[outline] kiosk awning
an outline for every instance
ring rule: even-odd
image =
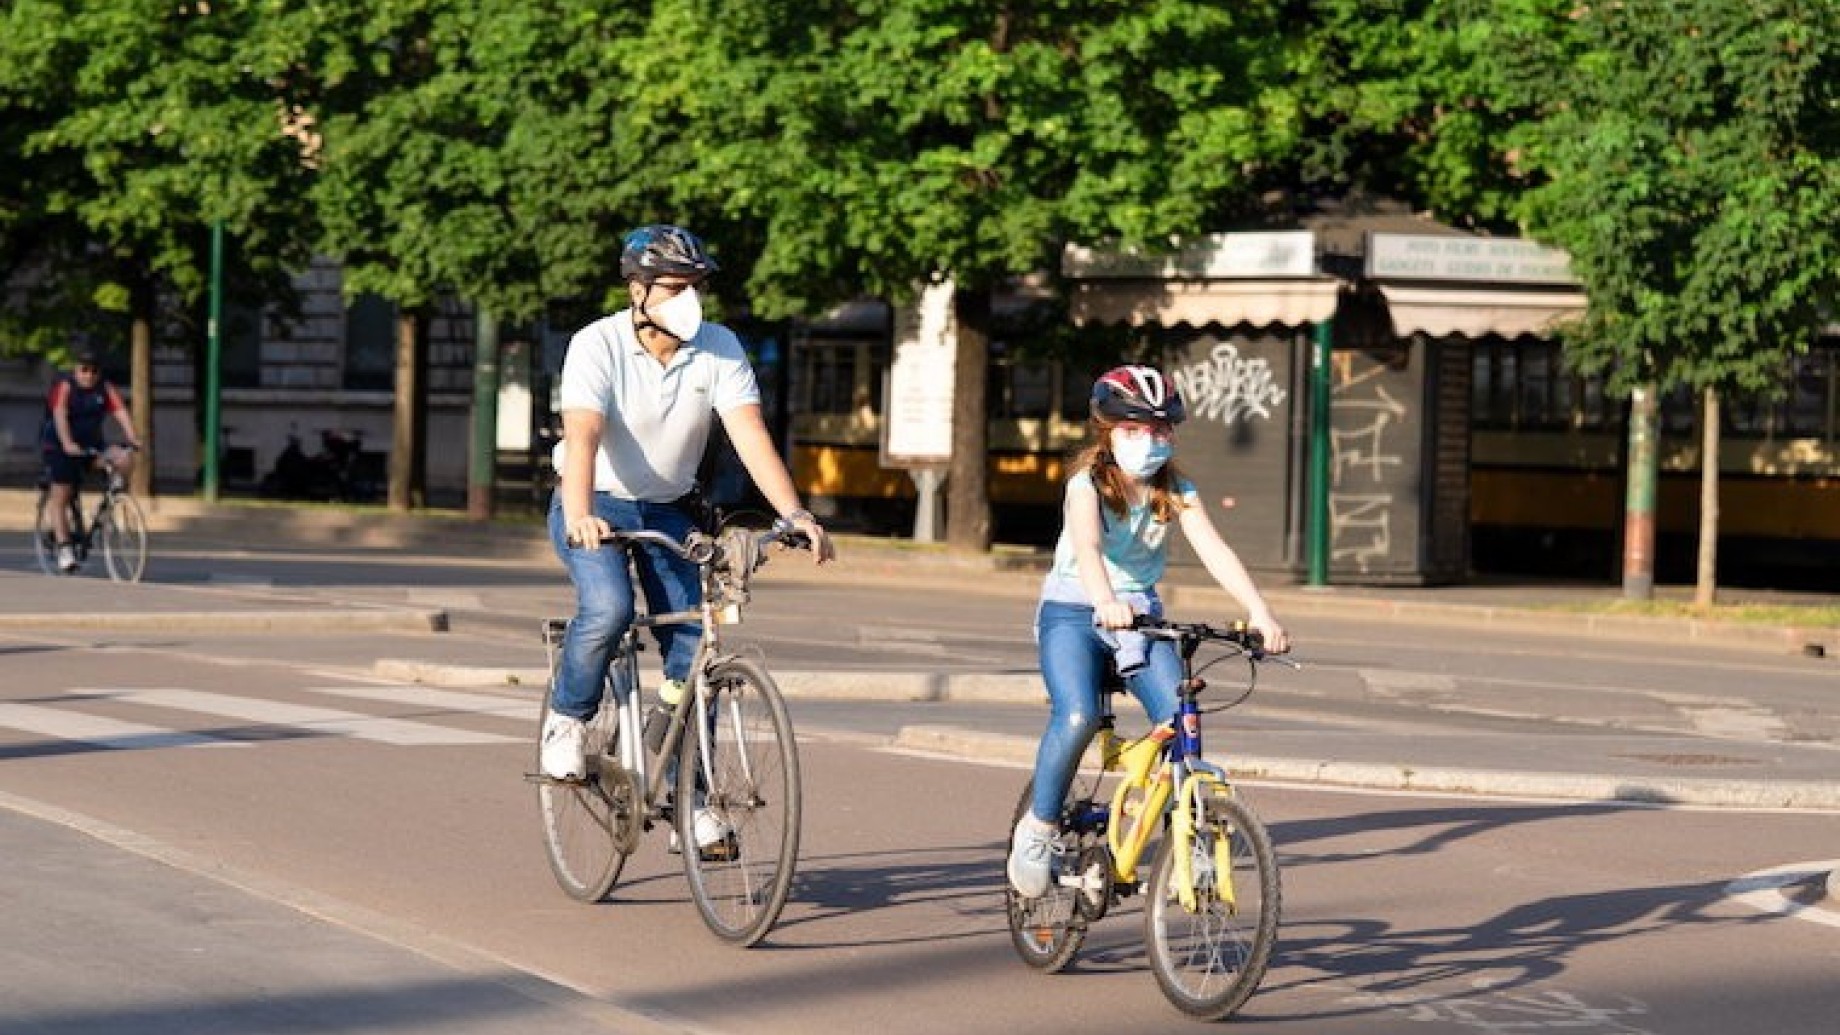
[[[1199,328],[1210,324],[1266,326],[1276,324],[1289,326],[1313,324],[1329,318],[1336,311],[1339,281],[1327,279],[1299,280],[1121,281],[1077,283],[1074,287],[1070,310],[1076,323],[1086,323],[1172,326],[1185,323]]]
[[[1408,287],[1382,284],[1379,289],[1387,302],[1395,335],[1402,338],[1421,332],[1435,338],[1459,335],[1474,338],[1495,335],[1511,338],[1523,335],[1547,335],[1557,324],[1584,314],[1587,297],[1580,291],[1536,291]]]

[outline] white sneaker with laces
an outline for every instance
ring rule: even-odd
[[[76,571],[79,567],[79,563],[72,545],[66,543],[58,545],[56,549],[58,568],[63,572],[68,573]]]
[[[1052,882],[1052,859],[1056,844],[1057,828],[1038,819],[1030,813],[1024,815],[1018,822],[1013,835],[1012,848],[1007,864],[1007,876],[1012,887],[1025,898],[1036,898],[1046,893]]]
[[[584,756],[586,733],[584,721],[560,713],[550,712],[542,732],[540,755],[541,768],[545,776],[558,780],[581,780],[586,774]]]

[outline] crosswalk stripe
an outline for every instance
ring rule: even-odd
[[[289,703],[184,689],[108,689],[96,691],[116,700],[232,718],[267,725],[284,725],[400,746],[469,745],[515,742],[518,738]]]
[[[541,709],[540,692],[534,692],[530,699],[522,700],[500,696],[453,691],[413,685],[372,686],[352,684],[335,686],[309,686],[301,689],[311,693],[415,706],[452,712],[514,719],[535,728]]]
[[[245,745],[234,741],[138,724],[66,709],[0,702],[0,726],[49,737],[119,749],[137,749],[175,747],[240,747]]]

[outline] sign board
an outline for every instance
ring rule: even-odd
[[[885,391],[882,466],[905,467],[947,464],[952,453],[954,374],[957,335],[953,304],[955,286],[949,281],[924,285],[913,303],[896,308],[894,316],[894,354]]]
[[[1108,251],[1070,244],[1063,253],[1063,274],[1076,279],[1124,278],[1143,279],[1263,279],[1317,276],[1314,234],[1309,230],[1210,234],[1180,242],[1171,252],[1152,254],[1120,250]]]
[[[1367,252],[1367,275],[1376,278],[1501,283],[1577,285],[1569,269],[1569,256],[1562,251],[1517,238],[1486,238],[1457,235],[1423,235],[1377,232],[1369,234]]]

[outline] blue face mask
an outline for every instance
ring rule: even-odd
[[[1137,480],[1146,480],[1162,468],[1172,455],[1173,449],[1169,441],[1148,435],[1136,436],[1113,434],[1111,444],[1112,454],[1120,469]]]

